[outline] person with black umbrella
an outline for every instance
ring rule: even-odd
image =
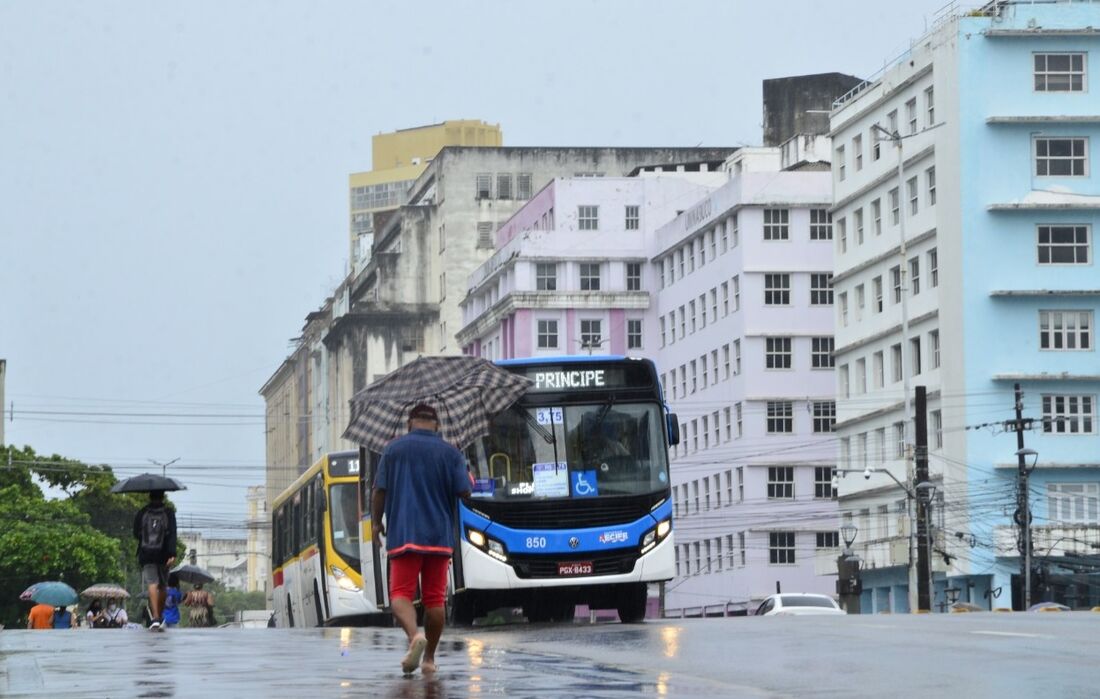
[[[152,619],[149,630],[164,630],[163,615],[167,589],[168,568],[174,563],[177,544],[176,520],[174,511],[166,506],[164,491],[149,491],[150,502],[134,516],[133,533],[138,542],[137,554],[139,563],[142,567],[142,581],[148,588],[149,602]]]

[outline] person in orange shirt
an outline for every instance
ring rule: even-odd
[[[49,629],[53,629],[53,623],[54,607],[48,604],[39,603],[32,607],[28,616],[28,623],[27,628],[36,630]]]

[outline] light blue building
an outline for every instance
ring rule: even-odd
[[[864,560],[863,611],[907,611],[914,606],[913,498],[928,490],[914,490],[912,406],[905,399],[917,385],[927,386],[929,467],[932,495],[934,611],[960,600],[986,608],[1023,607],[1027,585],[1021,571],[1022,528],[1016,525],[1018,467],[1014,385],[1022,386],[1023,437],[1030,474],[1031,602],[1054,600],[1079,607],[1100,604],[1100,438],[1095,411],[1100,385],[1095,323],[1100,300],[1100,275],[1095,262],[1094,227],[1100,217],[1100,100],[1090,74],[1100,68],[1100,2],[995,2],[962,17],[944,17],[882,76],[839,100],[832,114],[837,318],[838,424],[841,511],[858,528],[855,550]]]

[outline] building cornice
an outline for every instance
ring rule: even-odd
[[[883,85],[883,78],[860,89],[858,85],[853,91],[858,90],[852,98],[839,105],[834,102],[832,118],[836,117],[842,111],[857,103],[860,94],[869,91],[880,85],[884,87],[882,93],[845,120],[844,125],[830,132],[829,137],[835,140],[838,134],[842,133],[853,122],[857,121],[869,112],[876,109],[889,100],[897,93],[907,88],[929,73],[933,71],[933,64],[930,62],[919,70],[892,87]],[[836,101],[839,102],[845,98],[841,97]]]
[[[833,281],[834,288],[837,283],[845,280],[865,270],[900,254],[900,243],[891,248],[840,273],[834,274]],[[907,247],[911,247],[924,242],[936,235],[937,229],[935,227],[906,240]]]
[[[877,178],[857,189],[847,196],[835,203],[829,211],[834,214],[862,196],[888,182],[897,178],[897,168],[890,168]],[[935,154],[935,144],[933,143],[907,158],[904,163],[903,169],[908,170],[923,160]],[[899,205],[905,202],[899,200]],[[901,197],[899,186],[899,198]]]
[[[986,118],[986,123],[992,125],[1035,124],[1051,123],[1056,124],[1062,123],[1071,124],[1091,124],[1100,123],[1100,115],[1002,115],[1000,116],[990,116]]]
[[[1037,470],[1056,469],[1100,469],[1100,462],[1084,462],[1080,463],[1064,462],[1038,462],[1035,467]],[[1018,462],[1000,462],[994,464],[994,469],[1000,469],[1016,471],[1020,468]]]
[[[1092,296],[1100,296],[1100,289],[1068,289],[1064,290],[1048,289],[1037,289],[1033,290],[1021,289],[1016,290],[994,290],[990,292],[990,297],[1041,297],[1064,296],[1068,297],[1077,296],[1085,297]]]
[[[1000,373],[992,375],[991,380],[996,381],[1029,381],[1034,382],[1089,381],[1100,381],[1100,374],[1079,374],[1067,372],[1055,373],[1049,373],[1045,372],[1037,373],[1021,373]]]
[[[837,421],[834,425],[834,431],[863,423],[894,412],[900,411],[904,409],[904,401],[897,401],[883,406],[876,409],[842,421]],[[927,400],[939,399],[941,393],[940,388],[927,392]],[[843,400],[838,401],[838,412],[846,407]]]
[[[994,203],[987,206],[987,210],[991,212],[1034,211],[1091,211],[1100,210],[1100,197],[1096,197],[1095,200],[1074,202],[1008,202]]]
[[[842,346],[834,349],[834,357],[838,358],[843,354],[854,350],[892,335],[901,331],[901,324],[900,322],[886,329]],[[931,319],[938,317],[938,309],[934,309],[930,311],[915,317],[909,321],[910,327]]]
[[[990,29],[982,30],[981,34],[987,38],[1050,38],[1073,37],[1091,37],[1100,36],[1100,30],[1089,27],[1066,29],[1046,29],[1038,27],[1035,28],[1007,29]]]

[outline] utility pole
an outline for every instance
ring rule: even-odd
[[[162,470],[162,476],[166,476],[166,471],[167,467],[179,461],[181,457],[177,457],[167,462],[163,463],[157,461],[149,458],[149,462],[157,466],[161,466]]]
[[[1023,582],[1023,610],[1027,610],[1031,605],[1031,517],[1029,501],[1029,472],[1026,462],[1027,453],[1024,446],[1023,394],[1020,383],[1014,383],[1015,417],[1014,427],[1017,436],[1018,476],[1018,505],[1014,518],[1020,529],[1019,548],[1021,555],[1021,578]]]
[[[917,514],[917,582],[918,610],[932,610],[932,575],[930,555],[931,549],[931,529],[929,519],[931,490],[917,486],[928,482],[927,401],[926,386],[916,386],[915,405],[915,467],[912,488],[915,495]]]

